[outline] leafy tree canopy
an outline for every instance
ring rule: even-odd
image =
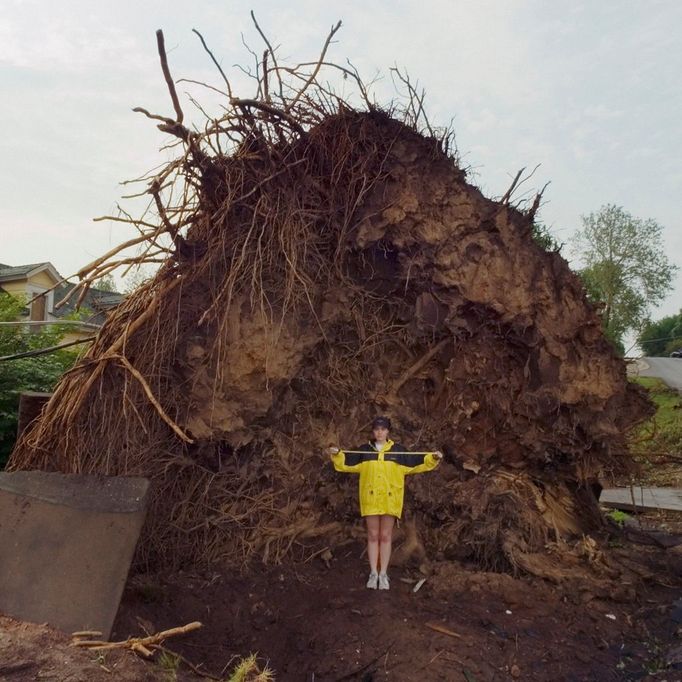
[[[559,243],[546,225],[540,222],[535,222],[532,226],[532,236],[535,242],[546,251],[551,252],[555,252],[560,251],[562,244]]]
[[[662,239],[662,228],[655,220],[636,218],[619,206],[605,205],[596,212],[582,218],[582,229],[577,232],[573,240],[574,251],[585,265],[580,272],[590,299],[600,307],[606,335],[620,347],[625,333],[630,330],[640,331],[648,321],[651,309],[660,303],[671,289],[674,276],[678,268],[671,263],[665,251]]]
[[[682,347],[682,310],[678,314],[664,317],[657,321],[646,323],[638,337],[638,342],[644,354],[648,356],[666,356],[674,349]]]
[[[113,292],[117,292],[117,286],[112,274],[106,274],[94,281],[93,286],[97,289],[104,291]]]
[[[17,425],[17,412],[20,393],[24,391],[51,391],[59,378],[75,361],[77,353],[67,349],[36,357],[21,358],[0,362],[0,470],[3,467],[15,441]],[[66,331],[66,326],[54,325],[30,329],[23,326],[10,326],[0,325],[0,357],[6,356],[57,345]],[[20,320],[27,301],[0,291],[0,323]]]

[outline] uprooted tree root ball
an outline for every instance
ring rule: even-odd
[[[602,521],[591,485],[607,471],[623,472],[630,464],[623,432],[650,413],[646,398],[626,380],[624,362],[616,357],[578,280],[558,253],[547,253],[533,242],[531,229],[540,196],[522,210],[511,202],[511,191],[495,202],[468,183],[451,149],[449,132],[436,133],[425,118],[421,97],[406,77],[407,105],[384,111],[373,104],[354,70],[326,63],[327,40],[320,60],[290,68],[281,65],[267,44],[253,99],[238,99],[224,76],[226,114],[208,119],[202,132],[185,127],[159,31],[159,52],[176,113],[174,119],[143,112],[179,141],[183,153],[148,182],[159,221],[132,220],[141,234],[82,270],[83,287],[118,265],[164,260],[155,277],[135,292],[112,314],[87,354],[62,380],[42,416],[18,442],[10,468],[148,476],[153,482],[153,497],[138,560],[156,567],[221,560],[240,566],[255,557],[278,562],[321,535],[330,548],[343,539],[356,512],[353,483],[336,478],[321,451],[331,444],[352,445],[363,436],[374,413],[389,413],[403,443],[442,448],[447,460],[438,474],[411,481],[406,512],[418,521],[418,544],[431,556],[468,558],[489,569],[542,571],[540,557],[548,544],[598,529]],[[320,76],[326,69],[356,83],[365,109],[360,111],[334,94]],[[136,245],[143,250],[130,258],[122,250]]]

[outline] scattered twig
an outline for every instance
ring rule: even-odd
[[[433,623],[426,623],[425,626],[432,630],[448,636],[461,639],[463,636],[439,624]]]
[[[73,638],[92,637],[101,637],[103,633],[101,631],[93,630],[86,630],[82,631],[77,631],[72,633],[71,635]]]
[[[373,658],[366,663],[362,666],[346,674],[339,678],[337,678],[335,682],[342,682],[346,680],[349,680],[363,673],[367,670],[380,659],[389,653],[394,643],[393,641],[387,648],[378,655]]]
[[[162,645],[158,644],[151,644],[150,647],[155,650],[159,650],[167,653],[175,657],[191,670],[193,672],[201,678],[219,681],[224,680],[224,677],[216,676],[207,672],[199,665],[194,664],[181,654]]]
[[[420,670],[423,670],[430,665],[445,652],[443,650],[439,650],[427,663],[420,668]]]

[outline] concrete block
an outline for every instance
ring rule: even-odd
[[[49,624],[68,633],[80,630],[100,630],[105,638],[109,637],[144,519],[149,483],[145,478],[66,474],[31,471],[0,473],[0,611],[15,618]]]

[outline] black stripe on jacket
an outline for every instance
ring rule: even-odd
[[[411,468],[418,466],[424,463],[425,455],[421,454],[391,454],[391,449],[399,453],[405,453],[410,452],[403,446],[395,442],[392,448],[384,453],[384,460],[393,462]],[[372,444],[368,443],[353,449],[360,452],[354,453],[344,453],[345,457],[345,464],[348,466],[353,466],[366,461],[376,461],[378,458],[378,453],[374,448]]]
[[[348,454],[344,452],[345,458],[345,464],[348,466],[353,466],[361,463],[365,461],[372,461],[378,459],[378,453],[370,443],[366,443],[353,449],[357,451],[361,452]]]
[[[425,458],[425,454],[398,454],[392,455],[390,451],[384,454],[384,459],[387,461],[392,461],[397,463],[397,464],[411,468],[418,466],[424,463]],[[399,452],[404,453],[406,450],[395,448]]]

